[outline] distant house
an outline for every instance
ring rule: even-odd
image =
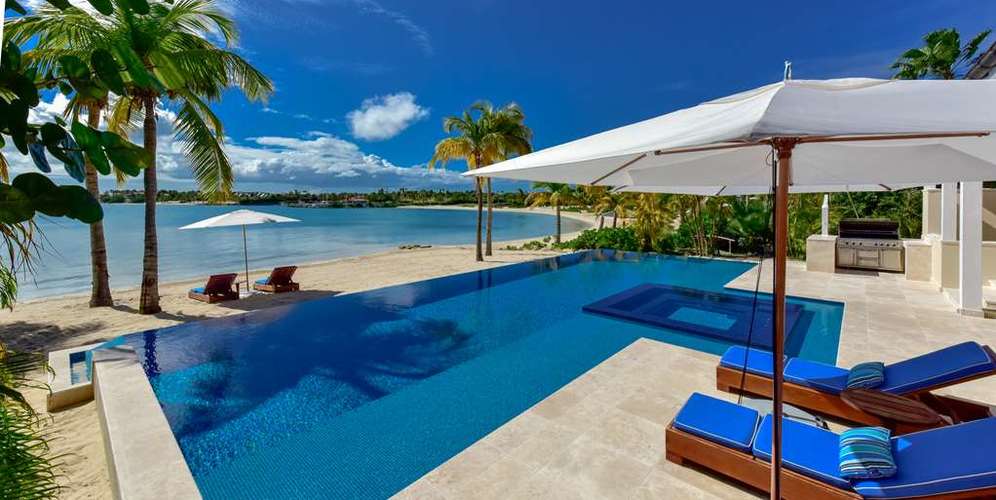
[[[347,207],[356,207],[361,208],[369,206],[369,202],[367,198],[362,196],[351,196],[344,201],[344,205]]]
[[[971,69],[967,73],[965,79],[996,79],[996,43],[993,43],[986,52],[981,55]]]

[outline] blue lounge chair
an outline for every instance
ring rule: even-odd
[[[962,424],[934,429],[892,438],[892,450],[898,471],[893,477],[873,480],[847,480],[838,473],[839,434],[790,419],[783,420],[783,457],[782,496],[787,499],[856,498],[994,498],[996,489],[996,418],[988,418]],[[754,410],[695,392],[689,399],[666,430],[666,451],[668,460],[679,464],[694,463],[762,490],[767,490],[770,478],[771,415],[761,416]]]
[[[928,394],[933,390],[996,374],[996,356],[990,348],[974,342],[965,342],[886,366],[884,384],[875,390],[916,399],[931,399],[923,402],[930,404],[937,400],[944,414],[965,413],[964,417],[975,419],[988,415],[988,409],[964,401]],[[795,406],[854,422],[870,425],[881,425],[882,421],[849,405],[839,397],[846,388],[848,369],[799,358],[785,358],[783,391],[784,401]],[[723,355],[717,368],[717,388],[727,392],[741,392],[768,397],[772,397],[772,353],[734,345]]]

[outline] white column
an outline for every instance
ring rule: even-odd
[[[958,187],[958,183],[944,183],[941,187],[941,239],[944,241],[953,241],[957,239],[957,220],[958,216],[957,207]]]
[[[982,233],[982,182],[962,182],[961,186],[960,201],[960,221],[959,296],[960,310],[963,314],[978,315],[982,313],[983,302],[982,291],[982,261],[981,257]]]
[[[829,236],[829,195],[825,193],[823,200],[821,208],[821,236]]]

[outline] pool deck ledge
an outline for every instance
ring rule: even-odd
[[[93,387],[98,414],[102,429],[111,485],[114,498],[124,500],[138,500],[167,498],[200,499],[201,495],[133,348],[122,346],[93,352]]]
[[[718,392],[715,383],[716,356],[648,339],[639,339],[417,480],[395,496],[402,499],[523,498],[693,498],[706,499],[755,498],[761,495],[701,469],[673,465],[664,458],[664,429],[692,391],[736,401],[734,396]],[[870,359],[893,362],[967,340],[993,345],[996,334],[996,321],[959,315],[947,299],[928,283],[907,281],[900,275],[885,273],[824,273],[807,271],[803,262],[788,263],[788,291],[791,295],[846,302],[838,354],[838,365],[847,366]],[[991,403],[996,392],[996,377],[987,377],[940,391],[945,394]],[[758,281],[756,267],[727,284],[731,288],[753,290]],[[761,269],[761,291],[770,291],[772,262],[767,259]]]

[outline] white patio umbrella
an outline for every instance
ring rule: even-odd
[[[613,186],[621,190],[705,194],[775,193],[774,367],[771,498],[779,498],[781,461],[782,370],[785,318],[785,270],[787,251],[787,193],[796,192],[887,190],[923,183],[996,180],[996,140],[989,134],[996,129],[996,81],[899,81],[864,79],[842,79],[818,81],[786,80],[553,147],[470,172],[463,175],[525,180]]]
[[[244,209],[240,209],[231,212],[199,221],[179,228],[183,230],[212,228],[230,226],[242,226],[245,267],[246,285],[246,291],[251,290],[249,277],[246,226],[251,225],[273,223],[300,222],[300,220],[278,215],[260,212]]]

